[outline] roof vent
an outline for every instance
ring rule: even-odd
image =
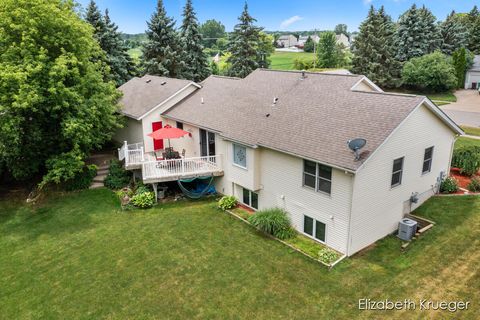
[[[153,80],[149,79],[145,81],[147,82],[145,83],[149,83]]]
[[[166,84],[168,82],[164,81],[162,82],[161,83],[162,86]]]
[[[306,77],[306,71],[304,70],[301,71],[301,76],[300,80],[304,80]]]
[[[270,117],[270,113],[267,113],[266,116],[267,118]]]
[[[278,97],[274,97],[273,102],[274,105],[278,102],[279,98]]]
[[[355,161],[356,161],[360,160],[360,156],[359,151],[361,149],[365,146],[367,142],[365,139],[361,138],[357,138],[352,140],[347,141],[347,144],[350,149],[354,152],[355,156]]]
[[[201,97],[201,104],[204,104],[204,99],[205,98]]]

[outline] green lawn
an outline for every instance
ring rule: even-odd
[[[128,53],[133,60],[134,61],[137,63],[139,62],[142,52],[140,47],[136,48],[133,48],[129,50],[128,49]]]
[[[456,142],[455,144],[455,148],[459,148],[467,146],[479,146],[480,148],[480,139],[476,139],[464,137],[459,137]]]
[[[391,90],[386,90],[389,91],[403,93],[411,94],[422,95],[426,96],[433,101],[438,105],[443,105],[447,104],[451,102],[455,102],[458,100],[457,99],[453,93],[454,92],[446,92],[436,93],[426,92],[411,90],[403,88],[397,88],[399,89]]]
[[[469,135],[480,136],[480,129],[479,127],[475,127],[461,126],[465,133]]]
[[[378,242],[375,248],[342,262],[331,271],[276,241],[262,235],[246,224],[218,210],[212,201],[178,202],[143,211],[120,211],[117,197],[106,188],[56,196],[35,207],[10,199],[0,200],[0,307],[2,319],[298,319],[378,319],[447,318],[480,319],[480,268],[480,197],[439,197],[430,200],[416,212],[437,222],[435,227],[409,246],[406,252],[400,252],[400,241],[392,236]],[[365,297],[375,299],[468,299],[474,304],[468,311],[427,313],[371,312],[357,310],[358,299]]]
[[[314,53],[298,52],[279,52],[275,51],[270,57],[271,63],[270,68],[278,70],[294,70],[294,60],[297,59],[309,60],[313,60],[315,56]]]

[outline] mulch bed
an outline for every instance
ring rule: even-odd
[[[464,175],[461,174],[459,168],[451,168],[450,172],[450,176],[454,177],[457,181],[460,189],[456,193],[453,194],[480,194],[468,191],[468,186],[474,176],[472,177]],[[465,190],[461,190],[461,189],[463,189]],[[467,190],[467,192],[464,191]]]

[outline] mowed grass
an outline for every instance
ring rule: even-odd
[[[465,147],[476,146],[480,147],[480,139],[477,139],[465,137],[460,137],[456,140],[455,147],[456,149],[459,148]]]
[[[396,89],[392,89],[386,91],[389,91],[410,94],[421,95],[426,96],[433,101],[438,105],[444,105],[452,102],[456,102],[458,100],[457,99],[453,92],[447,91],[449,92],[444,92],[436,93],[420,91],[403,88],[398,88]]]
[[[479,127],[475,127],[461,126],[465,133],[469,135],[480,136],[480,129]]]
[[[315,53],[299,52],[281,52],[275,51],[270,57],[271,62],[270,69],[283,70],[294,70],[294,63],[295,59],[301,59],[307,61],[313,61],[315,57]]]
[[[8,199],[0,200],[0,318],[7,319],[316,319],[394,319],[447,318],[480,319],[480,250],[480,197],[439,197],[430,200],[416,212],[437,222],[435,227],[410,245],[404,254],[400,250],[401,243],[394,235],[379,242],[373,248],[342,262],[331,271],[276,241],[263,236],[246,224],[218,210],[212,201],[186,201],[163,205],[147,210],[121,212],[115,195],[106,188],[54,196],[36,207]],[[453,313],[445,312],[396,311],[386,312],[358,311],[358,298],[375,299],[436,299],[473,301],[470,310]]]

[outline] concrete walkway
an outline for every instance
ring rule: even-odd
[[[458,124],[463,125],[474,127],[480,127],[480,96],[477,90],[459,90],[454,93],[457,98],[457,102],[441,106],[440,107],[444,112]]]

